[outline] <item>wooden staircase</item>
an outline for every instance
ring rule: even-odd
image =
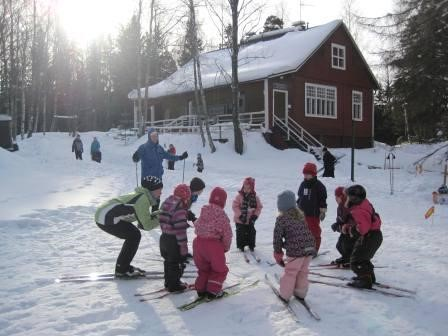
[[[294,147],[313,154],[319,162],[322,158],[322,148],[325,146],[320,142],[294,120],[289,117],[286,121],[281,119],[274,115],[274,126],[272,130],[274,134],[270,137],[274,139],[278,138],[279,133],[282,137],[284,142],[284,144],[280,146],[286,146],[286,148]]]

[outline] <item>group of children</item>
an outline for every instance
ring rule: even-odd
[[[149,176],[142,179],[142,186],[136,189],[134,193],[116,198],[102,205],[97,211],[95,217],[97,225],[104,231],[125,240],[116,265],[116,275],[127,277],[139,276],[143,271],[130,264],[138,248],[141,235],[138,229],[130,223],[137,220],[140,228],[147,231],[160,225],[162,233],[160,239],[160,252],[164,260],[165,287],[172,292],[182,291],[188,286],[180,281],[187,261],[192,256],[198,271],[195,288],[199,297],[217,298],[224,294],[222,290],[228,271],[225,254],[230,249],[232,238],[230,219],[225,212],[227,192],[219,187],[212,188],[207,205],[203,205],[198,219],[190,208],[205,188],[205,183],[196,177],[191,180],[190,185],[182,184],[176,186],[172,194],[159,206],[163,183],[158,177]],[[308,288],[308,267],[313,256],[317,255],[321,239],[320,221],[324,220],[327,208],[325,187],[317,178],[317,170],[315,164],[307,163],[303,169],[304,179],[299,188],[297,201],[294,192],[287,190],[277,196],[278,216],[276,220],[273,235],[274,259],[285,270],[280,280],[280,295],[286,302],[293,294],[300,299],[305,298]],[[337,221],[331,228],[341,233],[337,246],[342,256],[335,263],[345,266],[349,265],[357,276],[350,284],[356,287],[371,288],[375,280],[371,259],[382,242],[380,217],[366,198],[366,192],[362,186],[355,185],[346,189],[339,187],[335,192],[338,209]],[[242,251],[247,245],[252,252],[255,247],[256,235],[255,224],[262,210],[262,204],[255,190],[255,179],[247,177],[232,203],[233,219],[236,226],[236,247]],[[196,236],[193,241],[193,256],[188,251],[187,229],[194,226]]]

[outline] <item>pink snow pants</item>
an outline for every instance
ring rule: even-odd
[[[214,238],[206,238],[196,237],[193,241],[193,255],[194,261],[198,269],[198,276],[195,283],[195,287],[198,292],[209,292],[215,294],[220,292],[229,270],[226,264],[225,252],[222,242]]]
[[[304,299],[308,290],[308,269],[310,262],[313,257],[309,256],[306,257],[295,258],[291,257],[287,257],[286,261],[286,265],[284,269],[284,273],[280,279],[280,294],[284,299],[289,300],[293,294],[294,295]]]
[[[305,220],[312,234],[315,239],[315,243],[316,253],[318,253],[321,243],[321,232],[320,221],[319,217],[315,217],[307,216],[306,215]]]

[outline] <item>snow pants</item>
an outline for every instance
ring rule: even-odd
[[[322,176],[323,177],[330,177],[334,178],[335,177],[334,174],[334,170],[335,170],[334,166],[325,166],[324,168],[324,172]]]
[[[82,160],[82,151],[75,151],[75,156],[76,160]]]
[[[91,157],[93,161],[95,161],[99,163],[101,163],[102,155],[102,153],[100,152],[93,152],[95,153],[91,153]]]
[[[128,271],[131,263],[138,249],[141,238],[141,234],[139,229],[136,226],[129,222],[124,221],[120,221],[115,224],[109,224],[103,225],[97,223],[97,226],[102,230],[114,236],[125,240],[117,260],[116,265],[115,271],[120,273],[124,273]]]
[[[252,251],[255,247],[256,235],[256,230],[254,226],[255,225],[247,224],[238,224],[237,222],[236,227],[236,238],[237,248],[240,249],[244,249],[245,246],[249,246],[249,247]]]
[[[180,280],[183,274],[185,267],[185,259],[180,253],[180,249],[175,235],[171,235],[164,233],[161,234],[159,244],[161,256],[164,258],[164,273],[165,287],[170,291],[174,291],[178,290],[181,283]]]
[[[369,276],[375,279],[373,270],[374,266],[371,262],[371,260],[380,246],[383,239],[381,230],[373,230],[375,231],[370,231],[365,235],[358,238],[355,243],[353,249],[350,259],[350,263],[352,271],[360,277]]]
[[[213,294],[217,294],[221,291],[229,270],[226,264],[226,260],[224,248],[222,242],[214,238],[204,238],[197,236],[193,242],[193,255],[194,261],[198,269],[198,276],[195,282],[195,287],[198,292],[208,292]]]
[[[280,279],[280,294],[285,300],[289,300],[293,294],[294,295],[302,299],[306,296],[308,289],[309,285],[308,280],[308,269],[312,256],[305,257],[299,257],[295,258],[291,257],[287,257],[285,264],[284,273]]]
[[[169,159],[168,164],[168,170],[174,170],[175,161],[170,161]]]
[[[307,216],[306,215],[305,220],[315,240],[316,255],[318,253],[321,243],[321,234],[320,221],[319,217]]]
[[[338,239],[336,246],[336,248],[341,255],[345,262],[348,263],[350,262],[350,258],[353,250],[354,245],[358,238],[358,236],[352,237],[348,234],[343,234],[341,233]]]

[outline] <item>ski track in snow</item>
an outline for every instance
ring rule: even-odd
[[[366,186],[368,197],[382,217],[384,241],[373,261],[389,267],[376,270],[378,281],[417,290],[416,299],[398,299],[360,291],[312,284],[306,298],[323,320],[315,322],[303,308],[299,310],[301,323],[296,323],[264,282],[237,295],[181,312],[176,307],[194,298],[195,292],[173,295],[158,301],[140,303],[133,294],[161,288],[163,280],[110,281],[94,283],[55,283],[54,279],[63,274],[77,274],[112,271],[122,241],[99,230],[92,219],[97,205],[111,197],[132,191],[136,183],[135,166],[130,157],[145,138],[127,146],[101,132],[88,132],[81,135],[86,150],[83,161],[76,161],[71,150],[72,138],[60,133],[35,134],[32,138],[19,143],[20,151],[13,154],[0,149],[0,180],[2,185],[0,199],[0,234],[2,238],[0,272],[0,335],[209,335],[212,330],[214,335],[444,335],[448,313],[448,253],[445,247],[448,217],[448,206],[436,206],[435,219],[424,220],[423,215],[431,205],[431,192],[439,187],[442,181],[439,153],[425,163],[432,171],[419,176],[408,172],[412,163],[438,146],[410,145],[397,149],[395,166],[402,168],[395,171],[395,194],[390,195],[388,170],[367,169],[367,165],[384,166],[384,152],[380,147],[356,151],[356,181]],[[218,151],[212,155],[201,144],[199,135],[160,135],[161,145],[174,144],[179,154],[188,149],[189,155],[185,167],[186,183],[194,176],[202,177],[208,186],[192,209],[198,215],[212,188],[218,185],[224,187],[228,193],[226,212],[232,218],[231,203],[245,176],[255,176],[257,192],[264,206],[257,224],[257,252],[263,262],[246,264],[239,253],[235,253],[235,242],[227,255],[230,271],[227,282],[231,284],[241,279],[263,279],[265,272],[282,272],[278,266],[270,267],[264,261],[272,259],[272,232],[276,214],[276,195],[286,188],[296,192],[302,177],[301,172],[304,162],[315,161],[312,156],[294,149],[279,151],[266,144],[259,133],[248,133],[245,138],[246,153],[242,157],[234,153],[232,141],[226,144],[217,144]],[[316,259],[313,263],[327,262],[339,256],[334,247],[339,236],[329,228],[337,213],[333,193],[337,185],[350,185],[350,149],[335,149],[335,153],[348,153],[336,168],[336,179],[322,178],[328,192],[328,214],[322,225],[322,250],[330,249],[331,253]],[[133,263],[147,270],[164,268],[161,262],[147,259],[159,257],[158,239],[159,229],[148,233],[143,231],[139,250]],[[171,193],[175,185],[182,182],[182,162],[176,162],[176,171],[165,171],[162,201]],[[102,146],[103,162],[98,164],[90,160],[89,149],[93,136],[97,136]],[[197,174],[193,167],[198,151],[204,155],[205,173]],[[351,276],[351,271],[321,270],[322,273]],[[189,230],[190,247],[194,236],[193,230]]]

